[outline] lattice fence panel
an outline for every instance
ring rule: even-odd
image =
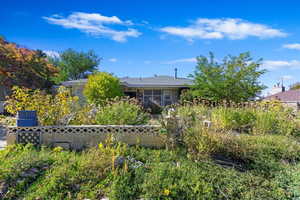
[[[37,146],[40,145],[41,141],[41,139],[40,132],[36,131],[17,131],[17,143],[22,144],[26,144],[30,143]]]
[[[100,135],[109,133],[114,134],[129,134],[142,136],[143,135],[150,135],[154,136],[159,135],[160,130],[161,126],[149,125],[130,126],[108,125],[97,125],[95,126],[48,126],[26,127],[8,127],[7,132],[9,134],[15,134],[17,137],[17,142],[25,144],[26,143],[32,143],[36,145],[41,144],[41,138],[40,140],[42,134],[62,134],[66,135],[70,134],[79,134],[84,136],[86,134]]]

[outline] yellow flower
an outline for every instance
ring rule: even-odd
[[[104,147],[104,146],[101,142],[99,145],[98,143],[98,148],[101,149],[105,148]]]
[[[60,152],[64,149],[62,147],[58,146],[59,147],[55,147],[53,150],[53,152]]]
[[[170,190],[166,189],[164,189],[163,193],[166,197],[167,196],[170,194]]]

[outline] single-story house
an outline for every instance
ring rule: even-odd
[[[156,76],[158,75],[152,77],[136,78],[125,77],[120,79],[121,84],[125,95],[136,98],[141,101],[146,108],[150,103],[154,103],[158,105],[163,106],[169,105],[177,102],[183,90],[187,89],[191,86],[193,82],[191,79],[168,76]],[[62,83],[63,86],[71,88],[72,94],[83,98],[83,90],[86,83],[88,79],[81,79],[77,80],[67,81]]]
[[[295,89],[297,90],[287,90],[289,91],[282,90],[282,92],[276,93],[268,96],[263,99],[270,100],[278,100],[287,105],[291,107],[296,110],[299,110],[300,108],[300,89]]]

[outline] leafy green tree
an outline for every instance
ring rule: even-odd
[[[97,72],[97,73],[90,75],[88,78],[87,84],[85,85],[83,93],[87,99],[88,102],[91,103],[97,104],[101,104],[108,99],[110,99],[118,96],[122,96],[123,94],[119,79],[108,73],[104,72]]]
[[[300,82],[297,82],[295,83],[290,86],[290,90],[295,90],[300,89]]]
[[[58,67],[60,71],[58,76],[56,80],[57,83],[64,81],[70,80],[74,80],[86,77],[89,73],[96,71],[101,59],[96,55],[94,51],[90,50],[87,52],[78,52],[72,49],[68,49],[61,53],[60,53],[59,57],[51,57],[48,59],[52,62],[51,63]]]
[[[249,52],[243,53],[238,56],[228,56],[224,58],[222,62],[217,62],[214,58],[213,53],[210,53],[209,57],[201,56],[197,57],[197,64],[196,69],[193,74],[189,76],[194,79],[194,84],[190,92],[193,97],[199,97],[215,101],[230,101],[239,102],[246,101],[257,96],[265,87],[259,81],[260,76],[266,72],[266,70],[260,70],[261,60],[255,61],[251,58]]]

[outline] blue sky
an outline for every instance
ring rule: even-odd
[[[8,40],[32,49],[40,49],[50,52],[59,52],[69,48],[85,51],[91,49],[95,50],[97,54],[103,58],[100,70],[111,72],[118,76],[151,76],[155,74],[166,75],[173,75],[175,66],[179,71],[179,75],[184,77],[193,72],[195,65],[195,57],[199,55],[207,55],[209,51],[215,52],[216,58],[221,59],[228,54],[235,55],[248,50],[255,59],[263,58],[263,67],[270,71],[261,80],[266,86],[271,86],[283,78],[286,86],[299,80],[300,66],[300,28],[299,24],[300,14],[300,1],[288,0],[283,1],[227,0],[187,0],[183,1],[175,0],[101,0],[87,1],[76,0],[71,1],[53,0],[11,0],[1,2],[0,13],[0,34]]]

